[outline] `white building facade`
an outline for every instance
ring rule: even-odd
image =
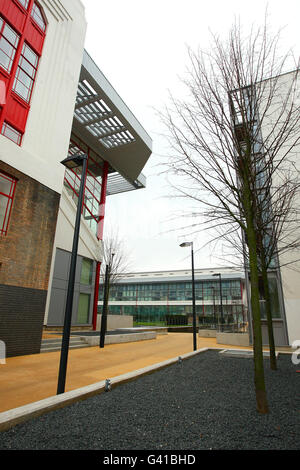
[[[291,102],[282,113],[284,106],[284,101],[289,91],[291,95],[289,102],[293,98],[295,109],[293,113],[297,113],[297,124],[291,137],[287,139],[285,143],[280,150],[278,158],[282,158],[286,151],[289,157],[285,159],[288,165],[286,169],[293,172],[294,175],[300,172],[300,126],[299,122],[300,112],[300,79],[299,70],[286,73],[274,79],[270,79],[270,83],[275,80],[278,93],[274,97],[270,111],[272,118],[269,125],[262,126],[262,135],[263,141],[270,140],[270,133],[275,121],[279,121],[278,128],[286,117],[290,107]],[[286,325],[289,346],[295,341],[300,339],[300,265],[299,246],[286,251],[282,249],[285,241],[279,240],[279,263],[280,269],[277,274],[279,283],[279,290],[282,301],[282,318]],[[300,238],[300,229],[299,224],[296,235],[291,232],[296,228],[287,222],[283,227],[283,231],[286,235],[286,243],[293,239]],[[298,194],[292,209],[298,210],[300,203],[300,195]],[[275,179],[274,187],[277,183]]]
[[[72,153],[87,153],[88,163],[78,256],[74,308],[74,323],[92,326],[94,307],[97,302],[99,275],[101,260],[106,196],[121,192],[145,187],[145,178],[140,174],[151,153],[152,140],[84,49],[84,44],[87,25],[83,5],[80,0],[0,0],[0,277],[0,340],[6,344],[7,356],[39,353],[44,325],[62,325],[67,285],[68,269],[73,233],[79,183],[81,172],[66,171],[61,162]]]
[[[240,148],[247,147],[246,140],[252,132],[250,139],[251,153],[255,162],[255,170],[258,199],[263,200],[265,218],[270,226],[265,227],[264,244],[267,252],[270,239],[274,244],[274,248],[270,253],[268,262],[269,282],[271,291],[273,331],[276,346],[292,345],[294,341],[300,338],[300,298],[298,285],[300,281],[299,246],[300,236],[298,218],[300,199],[300,195],[295,183],[299,182],[300,132],[299,121],[300,105],[300,90],[299,69],[281,75],[266,79],[245,88],[232,91],[229,95],[231,106],[231,114],[236,140]],[[285,198],[284,185],[287,177],[291,187],[295,188],[295,195],[289,208],[280,204]],[[268,338],[262,281],[260,279],[261,318],[263,337]]]

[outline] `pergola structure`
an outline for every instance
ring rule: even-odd
[[[83,57],[75,107],[72,133],[78,137],[102,159],[109,163],[107,194],[113,194],[145,187],[145,178],[141,176],[141,172],[152,152],[152,140],[141,125],[85,50]]]

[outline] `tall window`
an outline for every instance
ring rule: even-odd
[[[17,144],[20,145],[22,138],[22,134],[17,130],[6,122],[4,121],[1,133],[8,138]]]
[[[46,24],[41,11],[40,7],[35,3],[34,3],[31,14],[32,17],[37,24],[42,30],[43,31],[45,31],[46,27]]]
[[[5,8],[0,7],[1,11],[0,22],[0,77],[1,91],[5,90],[1,95],[0,120],[0,133],[19,145],[22,143],[22,137],[25,131],[28,115],[30,111],[30,104],[38,66],[41,55],[46,34],[46,22],[43,10],[38,3],[27,0],[0,0],[0,5],[4,4]]]
[[[6,235],[11,212],[12,204],[14,196],[16,183],[15,179],[1,172],[0,173],[0,235]]]
[[[0,17],[0,66],[4,68],[8,73],[10,73],[13,62],[15,55],[17,46],[19,41],[19,37],[17,33]]]
[[[90,295],[88,294],[80,293],[79,295],[79,299],[77,317],[77,323],[79,324],[83,324],[88,323],[89,318],[90,302]]]
[[[28,5],[29,1],[30,0],[18,0],[19,3],[27,10]]]
[[[90,285],[92,282],[93,265],[93,261],[89,259],[85,258],[83,258],[82,261],[81,276],[80,283],[87,285]]]
[[[21,56],[19,62],[13,86],[13,90],[19,95],[27,102],[29,103],[34,81],[36,74],[37,67],[38,63],[38,57],[32,49],[25,43],[24,43]]]

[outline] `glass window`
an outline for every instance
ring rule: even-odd
[[[88,323],[89,317],[90,300],[90,296],[91,295],[87,294],[80,293],[79,297],[78,310],[77,319],[77,323],[81,324],[85,324]]]
[[[35,78],[38,61],[38,56],[34,52],[28,45],[24,43],[23,48],[15,78],[13,88],[14,91],[19,95],[27,102],[29,102]]]
[[[35,3],[34,4],[32,10],[31,16],[36,23],[42,30],[43,31],[45,31],[46,27],[46,23],[43,17],[40,7]]]
[[[10,73],[13,62],[15,55],[17,46],[19,41],[19,37],[10,26],[7,25],[1,17],[0,26],[0,66],[4,68],[8,73]]]
[[[8,224],[11,212],[11,210],[15,189],[16,183],[15,179],[5,174],[0,172],[0,234],[6,235],[7,231]]]
[[[89,259],[83,258],[82,261],[81,274],[80,283],[83,284],[87,285],[91,285],[92,281],[92,275],[93,265],[93,261]]]
[[[18,0],[18,1],[27,11],[29,0]]]
[[[277,279],[274,277],[268,276],[268,280],[270,295],[270,302],[271,312],[272,318],[281,318],[281,311],[279,302],[278,287]],[[259,283],[260,291],[260,298],[261,316],[264,320],[265,319],[267,318],[266,313],[266,306],[263,293],[263,284],[261,278]]]
[[[8,124],[9,123],[4,122],[3,125],[2,129],[1,134],[5,136],[17,144],[20,145],[22,137],[22,134],[13,127]]]

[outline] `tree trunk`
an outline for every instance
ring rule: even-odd
[[[249,178],[246,170],[243,174],[243,191],[244,195],[243,199],[247,229],[246,234],[249,253],[249,264],[251,284],[251,305],[253,325],[253,342],[254,364],[254,377],[257,407],[257,411],[262,414],[265,414],[269,412],[265,386],[263,357],[261,319],[259,296],[259,273],[258,264],[257,243],[255,227],[255,218],[253,215],[253,210],[251,189],[249,186]]]
[[[257,261],[255,235],[254,231],[251,227],[248,232],[249,261],[251,284],[251,305],[253,324],[253,343],[254,359],[255,385],[257,408],[258,412],[264,414],[269,413],[268,406],[265,385],[263,359],[262,338],[261,323],[259,297],[259,279]]]

